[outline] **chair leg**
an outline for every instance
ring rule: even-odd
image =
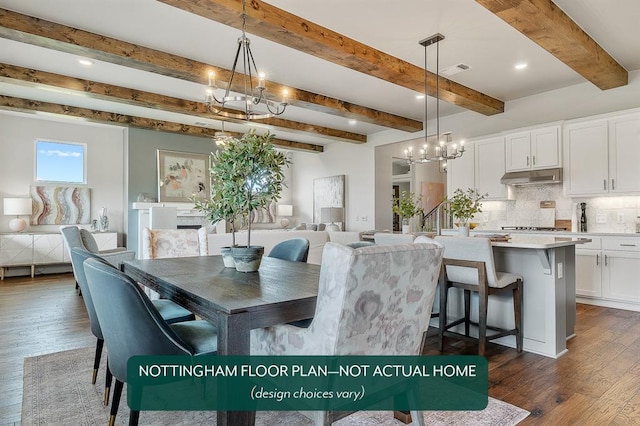
[[[116,379],[114,389],[112,402],[109,421],[109,426],[114,426],[119,406],[121,396],[124,384],[120,380]]]
[[[447,299],[449,287],[446,283],[441,283],[440,290],[440,298],[439,321],[439,348],[440,352],[443,352],[444,346],[444,334],[446,326],[447,316]]]
[[[523,346],[522,312],[523,292],[523,287],[522,282],[523,281],[519,280],[516,287],[513,290],[514,317],[515,321],[516,333],[516,346],[517,352],[522,352]]]
[[[109,401],[110,391],[113,376],[110,370],[108,359],[107,360],[106,370],[105,383],[104,398],[103,402],[104,406],[107,406]]]
[[[412,423],[412,425],[417,426],[425,426],[424,418],[423,413],[422,411],[417,411],[413,410],[409,413],[411,413]]]
[[[129,425],[130,426],[136,426],[138,425],[139,417],[140,412],[138,411],[130,410]]]
[[[95,384],[100,363],[102,351],[104,343],[104,339],[97,339],[95,351],[94,362],[93,372],[92,379],[92,384]]]
[[[487,324],[488,296],[488,294],[484,291],[479,291],[479,307],[478,330],[478,338],[479,346],[478,351],[479,355],[484,356],[486,348],[487,338],[486,340]]]
[[[465,336],[469,337],[470,333],[470,306],[471,294],[470,290],[465,289],[464,292],[464,298],[465,320]]]
[[[332,422],[331,423],[330,417],[328,412],[324,411],[315,411],[314,414],[314,426],[330,426]]]

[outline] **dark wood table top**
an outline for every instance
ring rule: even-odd
[[[310,317],[314,311],[308,312],[308,305],[315,306],[319,280],[320,266],[299,262],[293,262],[264,256],[258,272],[248,273],[237,272],[234,268],[225,268],[220,255],[175,258],[124,261],[124,271],[135,279],[158,292],[164,297],[171,299],[208,319],[215,320],[216,314],[229,315],[245,312],[252,313],[251,329]],[[303,312],[295,312],[301,310],[299,306],[304,306]],[[261,318],[268,314],[269,318]]]

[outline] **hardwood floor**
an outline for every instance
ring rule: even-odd
[[[532,414],[520,425],[640,425],[640,312],[635,312],[578,304],[577,311],[576,337],[568,341],[568,353],[556,360],[531,353],[518,353],[514,350],[489,343],[487,355],[489,362],[489,396],[528,410]],[[474,354],[478,350],[476,345],[451,338],[445,340],[445,354]],[[441,354],[438,350],[437,329],[431,329],[426,340],[425,354]]]
[[[95,345],[95,338],[90,331],[88,317],[81,297],[77,295],[73,274],[61,274],[59,275],[42,275],[35,278],[25,277],[6,278],[0,282],[0,426],[20,425],[22,394],[23,358],[32,356]]]
[[[557,360],[529,353],[517,354],[516,350],[488,344],[489,374],[489,395],[526,409],[532,413],[521,425],[605,425],[629,425],[640,424],[640,313],[578,304],[577,315],[576,337],[568,342],[569,353]],[[0,426],[20,425],[23,358],[35,355],[94,345],[95,339],[89,329],[88,318],[81,298],[77,296],[72,274],[36,276],[36,278],[7,278],[0,283]],[[478,349],[475,345],[449,338],[444,351],[448,354],[472,354]],[[438,354],[436,330],[430,330],[426,342],[426,354]]]

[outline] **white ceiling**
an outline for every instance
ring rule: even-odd
[[[394,56],[423,67],[424,49],[417,42],[439,31],[446,37],[440,44],[440,69],[460,63],[468,64],[471,69],[448,78],[500,100],[507,101],[585,82],[582,77],[473,0],[268,0],[271,4]],[[0,0],[0,7],[230,69],[239,34],[237,30],[152,0]],[[267,79],[376,109],[419,120],[424,120],[424,104],[415,98],[416,92],[336,65],[257,37],[250,36],[257,65],[267,73]],[[194,100],[202,100],[204,86],[98,61],[89,69],[79,65],[75,56],[0,38],[0,61],[11,64]],[[553,0],[628,71],[640,69],[640,0]],[[0,81],[0,93],[8,95],[192,124],[203,119],[92,99],[59,91],[46,93],[40,89]],[[282,118],[371,135],[386,128],[365,123],[349,124],[346,119],[289,106]],[[280,138],[320,144],[332,142],[315,136],[292,134],[277,130]],[[462,108],[440,102],[441,116],[461,112]],[[428,49],[428,70],[435,72],[435,46]],[[435,117],[435,100],[429,97],[430,119]],[[514,65],[520,62],[528,63],[526,70],[516,71]],[[220,128],[219,121],[209,120],[210,127]],[[227,125],[227,129],[243,131],[242,127]]]

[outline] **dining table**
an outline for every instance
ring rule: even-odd
[[[169,299],[192,311],[198,316],[216,325],[218,329],[218,355],[250,355],[250,330],[314,317],[320,274],[320,266],[303,262],[295,262],[264,256],[258,272],[244,273],[224,266],[221,255],[189,257],[131,260],[123,263],[122,270],[139,283],[159,293],[161,297]],[[234,425],[252,425],[255,421],[255,412],[221,411],[217,413],[217,426]]]

